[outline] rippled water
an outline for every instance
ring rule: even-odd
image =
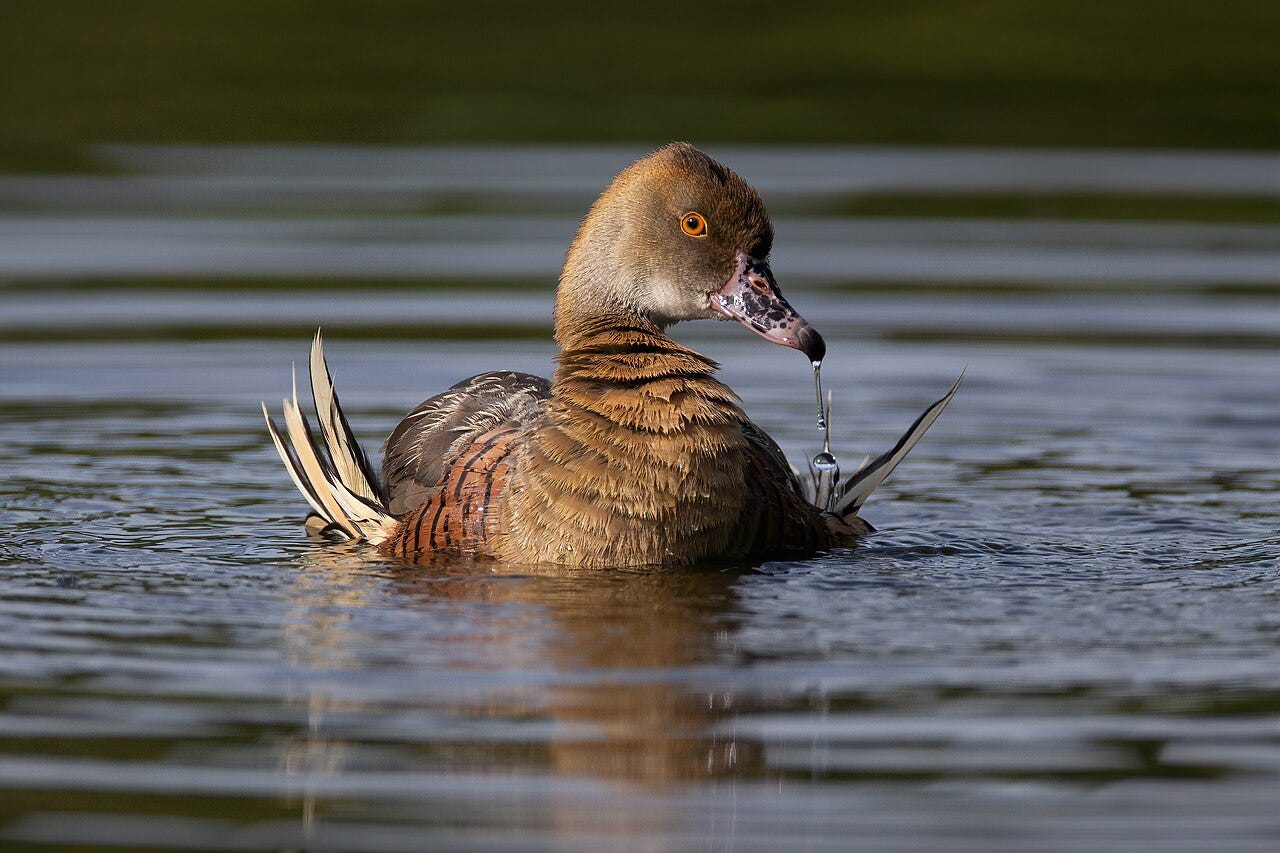
[[[0,848],[156,849],[1265,850],[1280,847],[1280,333],[1274,289],[1230,297],[1190,289],[822,290],[791,286],[787,295],[828,337],[824,384],[835,392],[834,448],[847,468],[887,444],[965,368],[966,380],[950,409],[864,512],[880,529],[860,547],[806,561],[662,572],[571,572],[482,564],[408,570],[360,550],[309,543],[298,526],[303,506],[270,447],[256,404],[287,392],[290,363],[306,360],[308,323],[337,324],[327,350],[356,432],[374,449],[406,409],[466,374],[506,367],[549,372],[548,291],[375,290],[358,295],[102,290],[0,291],[0,327],[27,331],[0,346]],[[679,327],[676,336],[716,357],[753,416],[799,460],[818,450],[809,369],[803,358],[724,324]],[[445,340],[470,323],[528,327],[520,341],[476,331]],[[83,330],[114,322],[139,331],[94,342]],[[379,338],[378,324],[423,326],[419,338]],[[200,343],[165,330],[183,323],[209,326]]]
[[[279,397],[307,342],[1,345],[0,464],[6,534],[0,555],[0,836],[12,842],[174,847],[461,848],[975,848],[1266,846],[1280,835],[1280,589],[1276,499],[1280,479],[1275,352],[1257,349],[918,343],[835,337],[824,377],[837,394],[837,449],[846,461],[881,448],[967,364],[962,395],[865,513],[882,529],[859,548],[808,561],[677,572],[545,573],[486,565],[407,571],[352,549],[319,548],[301,537],[299,500],[268,445],[254,404]],[[334,341],[330,357],[353,420],[372,447],[406,407],[460,375],[489,367],[550,365],[546,343]],[[721,359],[752,413],[795,453],[816,444],[804,359],[729,329],[690,330],[683,336]],[[938,300],[903,298],[903,311],[929,317]]]

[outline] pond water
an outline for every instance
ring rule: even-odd
[[[834,392],[833,448],[847,468],[883,449],[965,369],[965,382],[949,410],[863,512],[879,529],[860,546],[804,561],[673,571],[562,571],[484,564],[406,570],[355,547],[319,546],[302,535],[303,504],[273,453],[256,405],[286,393],[291,363],[305,364],[308,324],[330,324],[329,360],[351,421],[371,451],[409,407],[465,375],[489,369],[551,370],[550,290],[375,288],[363,296],[234,289],[205,293],[107,288],[0,291],[0,327],[29,330],[0,344],[0,845],[6,849],[215,849],[1202,850],[1276,849],[1280,839],[1280,304],[1272,290],[1040,287],[1024,290],[786,287],[787,296],[828,338],[824,384]],[[726,323],[677,327],[676,336],[717,358],[751,414],[799,461],[819,449],[806,361]],[[85,327],[115,323],[140,331],[96,340]],[[476,322],[525,328],[517,339],[494,334]],[[195,341],[170,329],[205,328]]]

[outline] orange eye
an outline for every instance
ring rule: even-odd
[[[681,222],[681,228],[686,235],[696,238],[706,236],[708,228],[706,220],[702,215],[696,212],[689,212],[682,217]]]

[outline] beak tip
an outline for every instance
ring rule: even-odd
[[[806,324],[797,329],[797,348],[807,355],[814,364],[819,363],[824,359],[826,352],[826,344],[821,335],[812,327]]]

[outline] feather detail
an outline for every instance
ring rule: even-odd
[[[963,373],[953,384],[942,398],[932,404],[924,411],[891,449],[862,467],[849,478],[837,492],[832,510],[835,514],[847,519],[856,515],[871,493],[882,484],[919,441],[949,403],[958,389],[963,378]]]
[[[321,432],[339,478],[352,492],[368,501],[383,502],[383,496],[378,493],[377,479],[367,457],[357,442],[348,421],[342,411],[324,355],[321,333],[318,329],[311,348],[309,369],[314,405]]]
[[[309,424],[298,403],[295,374],[293,381],[293,399],[285,399],[282,403],[288,438],[308,482],[315,491],[330,521],[338,525],[347,536],[353,539],[359,538],[359,531],[349,519],[334,495],[331,482],[337,479],[320,455]]]
[[[293,380],[293,397],[282,402],[285,425],[283,432],[275,423],[264,404],[263,411],[271,438],[291,478],[315,513],[320,524],[307,526],[339,531],[348,538],[377,544],[387,539],[398,522],[389,512],[377,481],[368,470],[368,462],[354,437],[337,401],[317,337],[311,354],[311,381],[326,449],[321,450],[298,401],[296,375]]]
[[[279,455],[295,485],[315,512],[319,516],[328,524],[332,524],[333,520],[321,503],[319,498],[311,487],[309,482],[298,461],[288,449],[279,427],[270,416],[266,404],[262,403],[262,411],[271,437]]]

